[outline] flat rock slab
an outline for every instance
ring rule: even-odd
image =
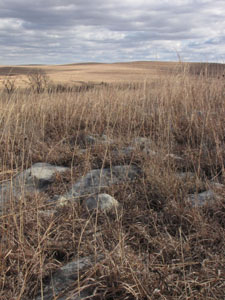
[[[44,190],[47,186],[53,182],[54,175],[57,173],[61,173],[67,171],[69,168],[58,166],[54,166],[47,163],[36,163],[26,170],[23,171],[18,174],[9,181],[0,185],[0,212],[2,211],[5,203],[9,202],[11,197],[16,197],[18,198],[25,193],[30,192],[39,192]]]
[[[85,138],[86,143],[90,145],[99,144],[107,144],[105,145],[113,144],[114,141],[106,135],[102,134],[104,135],[92,134],[94,135],[87,135]]]
[[[16,176],[14,182],[17,184],[25,184],[27,189],[30,185],[31,187],[32,188],[43,189],[49,184],[53,182],[53,178],[56,173],[61,173],[66,171],[70,169],[66,167],[56,166],[54,166],[50,164],[46,163],[36,163],[26,170],[22,172]]]
[[[213,203],[216,200],[220,198],[213,190],[208,190],[198,194],[192,194],[188,195],[187,200],[193,207],[201,207],[205,205]]]
[[[120,149],[112,151],[112,152],[115,156],[116,153],[118,155],[129,156],[133,154],[137,151],[141,151],[141,152],[152,156],[156,156],[158,154],[155,151],[151,150],[147,147],[143,148],[139,148],[132,146],[127,146],[129,147],[124,147]]]
[[[54,273],[53,273],[51,278],[44,288],[43,291],[43,298],[40,294],[36,296],[35,300],[48,300],[53,299],[52,297],[58,295],[68,288],[68,287],[72,286],[81,274],[91,267],[97,262],[98,262],[105,257],[103,255],[99,255],[95,258],[90,256],[88,257],[80,258],[74,261],[70,262],[64,266],[60,268]],[[67,299],[68,295],[62,295],[61,297],[56,299]],[[72,299],[83,299],[77,295],[74,295]]]
[[[195,179],[195,174],[192,172],[177,172],[176,174],[175,172],[175,176],[179,179],[182,180],[186,180]]]
[[[137,137],[133,139],[131,143],[134,147],[139,148],[143,150],[147,148],[149,149],[152,145],[152,140],[150,138],[142,137]]]
[[[75,199],[79,200],[79,197],[82,196],[99,192],[101,188],[108,187],[113,186],[111,185],[129,182],[136,179],[140,173],[140,169],[135,166],[131,165],[125,165],[123,166],[115,166],[111,168],[100,169],[96,169],[92,170],[85,175],[73,185],[70,191],[59,198],[60,203],[70,199]]]

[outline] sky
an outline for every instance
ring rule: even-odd
[[[0,0],[0,65],[27,64],[60,64],[86,62],[108,62],[143,61],[147,60],[154,61],[183,61],[216,62],[225,62],[225,0],[109,0]]]

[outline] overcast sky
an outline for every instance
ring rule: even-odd
[[[141,60],[150,60],[177,61],[179,56],[184,61],[190,61],[225,62],[225,0],[96,0],[0,0],[0,65],[7,64],[57,64],[94,61],[101,62],[111,62]]]

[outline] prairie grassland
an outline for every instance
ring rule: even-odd
[[[35,70],[40,68],[45,71],[54,82],[61,83],[67,83],[68,81],[76,83],[83,82],[93,81],[98,82],[104,81],[105,82],[124,82],[139,81],[143,82],[146,78],[150,78],[157,77],[161,74],[164,74],[166,70],[170,70],[175,68],[179,63],[171,63],[149,62],[135,62],[131,63],[126,63],[104,64],[95,63],[75,64],[66,65],[48,66],[22,66],[0,67],[0,79],[3,79],[6,74],[16,75],[18,83],[20,86],[24,84],[24,80],[26,79],[26,75]]]
[[[9,95],[3,88],[0,93],[0,182],[9,180],[20,171],[29,167],[36,162],[46,162],[70,167],[70,172],[56,178],[55,182],[46,192],[36,195],[25,195],[15,204],[12,198],[0,219],[0,279],[0,299],[34,299],[52,272],[72,259],[102,252],[106,257],[101,263],[97,263],[74,283],[74,290],[80,290],[90,284],[96,291],[95,299],[224,299],[225,289],[224,281],[225,275],[225,191],[222,186],[216,191],[221,197],[212,204],[197,208],[192,207],[185,199],[188,194],[207,190],[212,180],[225,185],[224,163],[225,159],[225,80],[208,74],[195,76],[190,74],[188,66],[177,71],[157,77],[153,80],[140,80],[117,83],[111,79],[112,83],[79,91],[47,92],[37,93],[33,90],[17,89]],[[121,203],[121,208],[117,215],[99,213],[93,217],[89,215],[83,206],[78,203],[71,203],[59,209],[54,218],[42,218],[38,213],[39,209],[48,210],[48,200],[52,195],[64,193],[75,180],[92,169],[127,163],[139,166],[143,173],[137,181],[107,188],[106,192],[115,197]],[[151,147],[158,155],[152,156],[138,149],[128,157],[116,151],[130,144],[134,137],[147,137],[152,140]],[[113,140],[113,144],[85,145],[84,137],[89,134],[105,134]],[[194,178],[183,182],[176,176],[177,172],[194,172]],[[166,155],[172,153],[183,159],[175,161]],[[85,147],[89,150],[82,154],[78,150]],[[78,77],[89,82],[89,78]]]
[[[51,65],[53,66],[45,65],[41,66],[37,65],[25,66],[0,66],[0,81],[3,81],[6,75],[16,76],[16,81],[18,86],[26,86],[26,76],[31,73],[41,68],[50,78],[55,83],[67,83],[69,82],[75,84],[91,82],[99,83],[104,82],[110,83],[115,82],[124,82],[128,83],[133,82],[144,82],[144,80],[150,80],[157,79],[162,76],[180,69],[180,63],[172,62],[132,62],[128,63],[115,63],[111,64],[97,63],[91,63],[60,65]],[[193,64],[194,69],[198,68],[198,64]],[[220,65],[216,65],[217,68]]]

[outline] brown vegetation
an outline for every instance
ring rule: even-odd
[[[225,289],[224,281],[225,275],[225,191],[222,187],[218,192],[223,197],[212,205],[194,209],[184,200],[187,194],[200,191],[213,180],[225,184],[224,162],[225,158],[225,129],[224,125],[225,107],[225,82],[208,72],[203,76],[192,75],[188,66],[182,64],[182,67],[160,77],[159,74],[152,80],[122,83],[112,79],[114,83],[102,84],[79,90],[68,89],[62,90],[44,88],[41,93],[31,89],[17,89],[9,94],[3,88],[0,92],[0,178],[2,182],[36,162],[47,162],[71,167],[71,172],[56,178],[56,183],[44,193],[35,197],[31,195],[21,198],[19,203],[12,205],[0,219],[0,300],[32,299],[50,277],[51,272],[74,258],[104,252],[105,258],[101,263],[97,263],[74,283],[73,290],[80,290],[89,284],[96,292],[94,299],[194,299],[199,300],[224,299]],[[112,195],[121,203],[122,207],[118,214],[90,216],[79,203],[71,203],[60,209],[54,217],[43,218],[37,211],[49,208],[47,200],[53,195],[62,193],[78,178],[90,169],[126,163],[140,166],[143,173],[136,182],[108,188],[107,192]],[[161,154],[156,158],[137,150],[129,157],[115,154],[114,150],[129,145],[131,140],[136,137],[151,137],[153,150]],[[112,145],[85,145],[83,137],[88,134],[105,134],[115,141]],[[191,171],[195,173],[195,180],[182,182],[175,176],[177,171]],[[182,157],[182,161],[177,162],[172,159],[165,160],[165,155],[173,153]],[[82,154],[77,150],[85,146],[90,148],[86,153]],[[99,77],[99,82],[106,81]]]

